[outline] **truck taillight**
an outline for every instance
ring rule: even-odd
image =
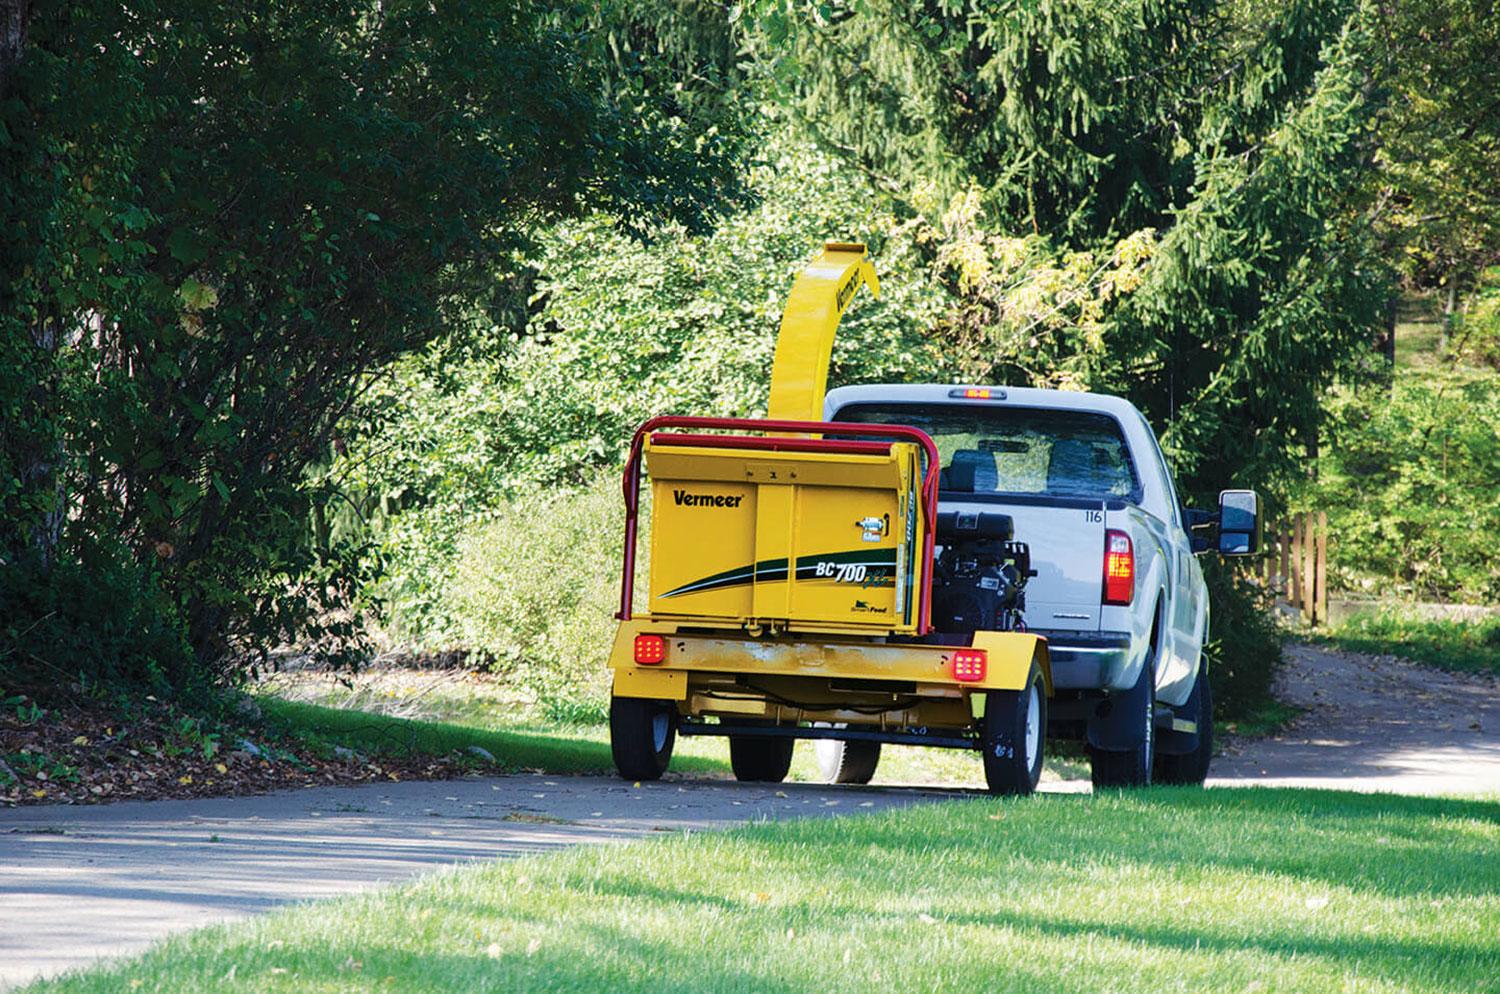
[[[987,652],[981,649],[959,649],[952,654],[952,670],[954,679],[960,682],[981,682],[986,678]]]
[[[1103,604],[1129,606],[1133,598],[1135,569],[1132,543],[1128,535],[1118,530],[1107,530],[1105,540],[1105,553],[1103,577]]]
[[[651,665],[663,663],[665,657],[666,643],[662,636],[649,634],[639,634],[635,637],[634,646],[634,660],[637,665]]]

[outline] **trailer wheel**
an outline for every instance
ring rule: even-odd
[[[610,712],[611,751],[617,770],[623,779],[645,781],[658,780],[668,767],[675,742],[677,718],[675,704],[671,701],[617,696],[612,698]]]
[[[1047,717],[1047,701],[1038,666],[1033,662],[1024,687],[1019,691],[989,691],[985,704],[985,713],[980,725],[982,756],[987,786],[991,793],[1002,795],[1026,795],[1035,790],[1041,778]]]
[[[814,752],[820,776],[825,782],[841,784],[867,784],[872,778],[880,760],[881,743],[861,740],[816,739],[814,743]]]
[[[1213,723],[1211,687],[1208,673],[1205,667],[1199,674],[1187,706],[1188,713],[1195,713],[1198,726],[1197,742],[1192,751],[1181,754],[1158,752],[1154,774],[1156,782],[1165,784],[1201,786],[1207,778],[1213,750]]]
[[[731,766],[737,780],[752,782],[782,782],[789,772],[795,742],[794,738],[784,738],[730,735],[729,739]]]

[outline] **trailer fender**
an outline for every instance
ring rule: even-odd
[[[687,698],[687,674],[681,670],[661,669],[636,665],[634,651],[636,635],[653,634],[669,637],[674,633],[671,626],[653,625],[650,621],[633,620],[622,624],[618,627],[609,662],[613,672],[612,695],[618,697],[634,697],[681,701]]]
[[[976,632],[973,638],[973,648],[984,649],[987,654],[986,677],[983,689],[1020,691],[1024,689],[1033,664],[1039,669],[1046,697],[1053,696],[1053,687],[1048,646],[1045,638],[1027,632]],[[969,697],[972,714],[977,720],[984,715],[985,694],[975,693]]]

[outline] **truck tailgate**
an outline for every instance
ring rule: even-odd
[[[1059,498],[1016,497],[997,503],[942,500],[940,512],[954,509],[1007,513],[1013,518],[1015,540],[1028,544],[1033,568],[1037,573],[1026,586],[1024,619],[1029,628],[1038,630],[1099,631],[1100,623],[1105,528],[1104,504],[1099,500]]]

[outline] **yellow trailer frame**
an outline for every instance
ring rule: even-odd
[[[981,748],[992,789],[1022,793],[1034,787],[1052,682],[1045,639],[1027,633],[983,631],[947,639],[929,628],[939,456],[930,437],[911,427],[820,422],[831,345],[839,319],[862,282],[878,294],[878,282],[862,245],[830,244],[795,282],[778,335],[768,420],[658,417],[641,426],[633,441],[624,481],[627,517],[617,635],[612,650],[612,744],[619,772],[633,779],[654,778],[664,771],[675,733],[728,735],[741,779],[781,779],[796,737]],[[653,497],[649,613],[635,612],[637,522],[644,465],[651,475]],[[779,739],[769,759],[745,745],[751,739]]]

